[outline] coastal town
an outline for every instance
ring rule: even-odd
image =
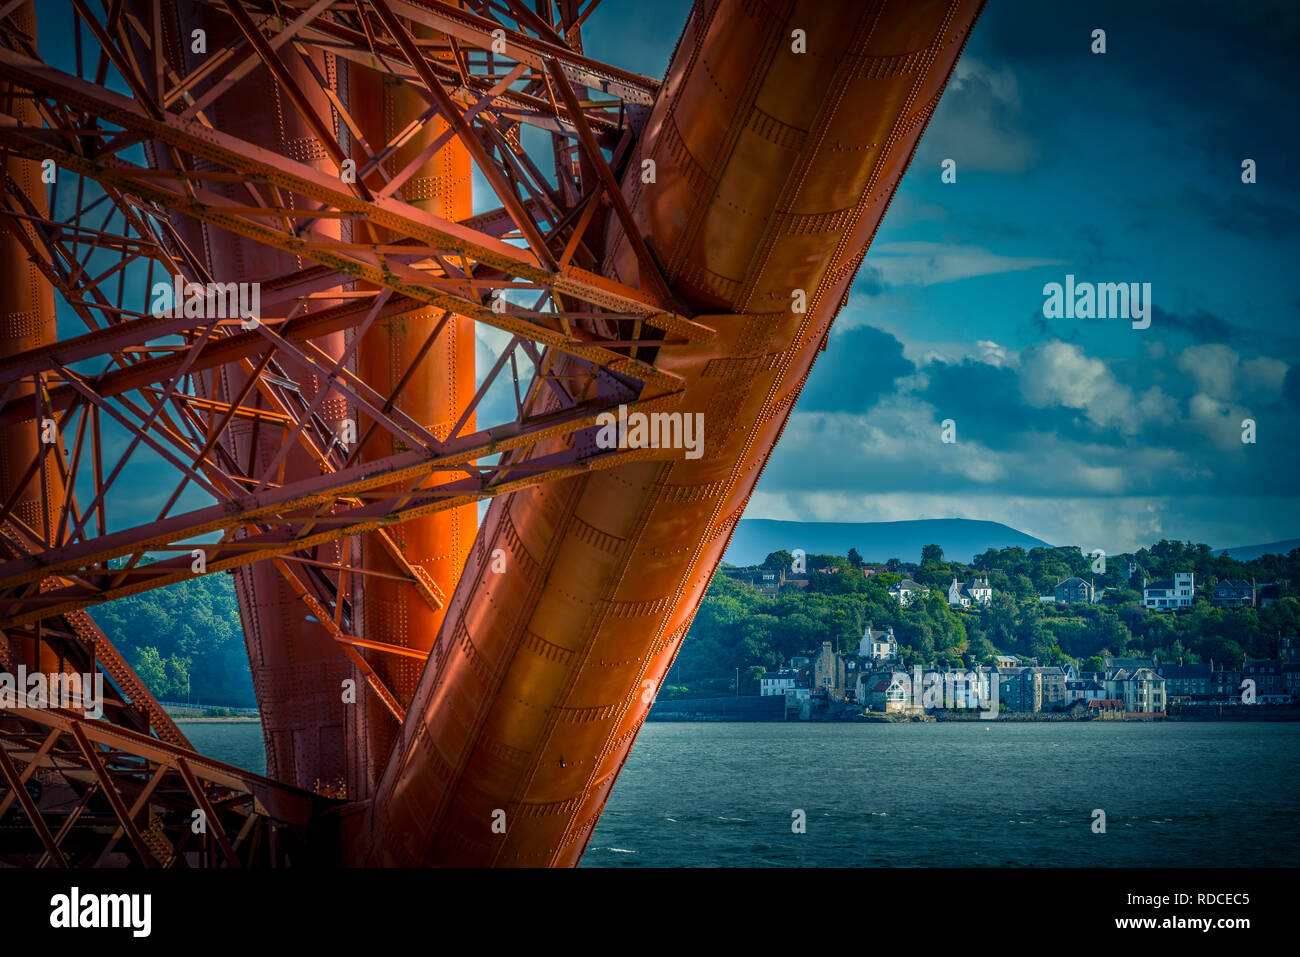
[[[787,709],[797,710],[802,718],[856,704],[867,714],[912,716],[956,709],[993,710],[1003,714],[1059,715],[1082,719],[1148,719],[1199,707],[1235,707],[1241,705],[1292,705],[1300,700],[1300,663],[1292,660],[1297,638],[1283,639],[1284,658],[1247,660],[1241,669],[1218,667],[1212,662],[1199,664],[1162,664],[1148,658],[1104,657],[1102,671],[1079,671],[1073,663],[1045,666],[1010,655],[998,655],[994,666],[902,668],[892,628],[880,633],[868,627],[855,654],[835,653],[827,641],[814,656],[793,658],[789,668],[761,675],[760,696],[784,696]],[[932,704],[920,690],[931,690]]]
[[[877,627],[868,620],[854,644],[832,639],[809,643],[775,667],[750,666],[742,691],[741,668],[736,668],[730,696],[694,697],[683,687],[655,703],[652,720],[964,720],[999,717],[1015,720],[1169,720],[1173,719],[1286,720],[1300,717],[1300,636],[1279,633],[1271,638],[1267,657],[1245,653],[1202,660],[1180,644],[1137,655],[1131,646],[1073,657],[1054,645],[1046,655],[1005,653],[986,643],[978,650],[968,636],[980,634],[981,616],[991,617],[1005,570],[997,567],[936,582],[935,563],[928,566],[930,585],[914,579],[901,563],[861,563],[852,560],[794,571],[782,561],[720,571],[721,576],[770,605],[825,589],[834,577],[852,583],[859,575],[902,616],[919,613],[942,614],[968,635],[965,643],[953,638],[947,653],[919,654],[900,640],[893,623]],[[1019,596],[1020,606],[1039,606],[1058,616],[1089,616],[1088,606],[1124,606],[1154,631],[1174,628],[1194,612],[1232,621],[1257,615],[1282,600],[1294,605],[1284,581],[1264,583],[1226,576],[1198,583],[1194,568],[1152,578],[1135,557],[1099,584],[1096,576],[1066,575],[1038,593]],[[1016,607],[1008,595],[999,604]],[[913,628],[903,616],[898,627]],[[1279,608],[1267,613],[1275,621]]]

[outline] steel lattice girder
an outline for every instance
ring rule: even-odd
[[[670,313],[662,313],[641,291],[628,289],[571,266],[552,273],[538,267],[535,259],[489,235],[477,235],[455,224],[434,221],[393,199],[383,198],[360,205],[339,181],[322,177],[314,170],[219,135],[196,120],[186,122],[164,115],[155,104],[138,102],[145,85],[142,77],[130,84],[137,95],[136,102],[46,68],[37,61],[4,50],[0,53],[13,70],[3,74],[15,83],[51,97],[48,130],[10,126],[0,132],[0,138],[12,151],[36,158],[54,158],[66,168],[97,178],[115,194],[153,201],[320,261],[326,267],[305,270],[316,289],[355,274],[406,295],[394,297],[391,312],[412,301],[445,306],[515,334],[581,357],[623,377],[634,375],[670,397],[673,378],[634,358],[636,341],[604,340],[631,356],[608,350],[600,337],[586,330],[595,319],[606,323],[637,316],[637,329],[647,325],[674,334],[673,340],[655,339],[653,348],[669,348],[676,343],[711,335],[711,330]],[[159,320],[148,316],[122,321],[120,306],[116,323],[94,331],[75,341],[56,344],[5,360],[0,377],[8,383],[31,373],[39,386],[33,394],[4,404],[0,418],[10,422],[36,416],[40,406],[53,413],[81,406],[105,409],[104,399],[133,384],[138,388],[152,365],[171,400],[214,409],[212,401],[176,394],[175,375],[178,366],[188,373],[211,367],[217,359],[250,358],[269,337],[282,352],[292,336],[277,337],[268,324],[255,334],[211,336],[193,345],[189,355],[154,358],[128,363],[92,382],[72,375],[65,364],[87,356],[108,353],[118,356],[123,348],[144,348],[157,337],[189,329],[186,320]],[[365,219],[406,234],[409,240],[374,247],[369,257],[335,243],[308,244],[292,229],[268,230],[265,223],[288,211],[282,206],[231,210],[229,202],[192,186],[195,179],[220,179],[222,174],[211,172],[178,177],[174,192],[162,187],[161,171],[129,166],[114,155],[122,147],[122,136],[105,142],[104,154],[92,158],[56,149],[61,134],[54,115],[78,105],[88,112],[71,123],[81,131],[104,119],[120,123],[136,137],[154,135],[159,141],[204,157],[209,163],[223,161],[240,170],[246,181],[252,178],[320,201],[335,202],[336,212],[365,213]],[[261,539],[226,543],[208,570],[230,567],[273,554],[284,554],[290,543],[319,543],[378,526],[367,516],[380,513],[387,524],[514,487],[575,473],[571,467],[543,469],[536,464],[507,470],[497,469],[491,483],[474,474],[439,491],[416,485],[410,489],[421,497],[417,505],[395,499],[359,512],[352,523],[324,514],[347,501],[348,492],[364,492],[364,487],[347,484],[349,476],[334,475],[336,499],[317,498],[305,504],[328,505],[290,523],[291,532],[275,538],[273,529],[263,526]],[[128,568],[125,573],[56,561],[54,548],[25,559],[44,574],[60,570],[74,573],[67,588],[41,594],[27,588],[25,594],[15,593],[4,621],[13,624],[161,584],[184,579],[188,574],[162,563],[144,569]],[[644,104],[653,92],[653,85],[640,84],[620,70],[597,70],[591,60],[543,45],[521,41],[515,44],[527,66],[540,72],[545,63],[562,64],[563,73],[584,84],[599,75],[603,86],[616,89]],[[497,312],[485,306],[473,294],[482,286],[528,288],[629,311],[612,314],[594,312],[562,314],[526,313],[513,307]],[[154,527],[134,536],[120,536],[111,543],[112,557],[100,549],[96,561],[174,544],[185,534]],[[566,419],[571,430],[589,427],[601,406],[576,403],[568,416],[551,414],[543,426],[524,433],[534,440],[557,434],[555,423]],[[459,278],[429,279],[407,266],[407,262],[436,256],[443,264],[456,255],[464,266]],[[488,46],[493,39],[485,21],[433,6],[419,15],[455,19],[461,32],[470,31]],[[334,309],[335,326],[319,314],[298,318],[322,333],[357,321],[365,307]],[[151,419],[140,408],[131,409],[145,422],[143,427],[117,413],[119,424],[134,431],[154,450],[167,455],[158,437],[145,435]],[[0,569],[0,586],[30,584],[34,579],[13,561]],[[203,484],[238,510],[250,505],[249,499],[231,490],[228,480],[224,490],[217,484]],[[480,433],[495,450],[526,447],[511,436],[487,431]],[[189,478],[198,482],[215,467],[200,455],[189,468]],[[192,451],[174,427],[162,431],[162,440],[187,453]],[[472,270],[486,266],[496,267],[509,282],[480,279]],[[243,414],[266,419],[271,413],[226,407],[226,419]],[[615,464],[628,456],[600,456],[580,468]],[[584,203],[580,223],[596,205],[600,191],[592,189]],[[566,108],[571,115],[581,112],[567,88]],[[322,519],[334,527],[309,536],[305,530],[316,527]],[[425,471],[437,464],[461,464],[469,457],[461,455],[456,462],[430,459]],[[327,213],[326,209],[298,213],[316,221]],[[387,9],[382,9],[397,36],[403,32]],[[600,125],[598,116],[583,117],[580,126]],[[383,471],[383,464],[368,463],[367,476]],[[60,272],[52,255],[46,271],[54,277]],[[418,470],[393,473],[388,478],[418,476]],[[575,229],[567,244],[571,253],[581,230]],[[180,126],[182,135],[169,139],[168,128]],[[222,523],[223,530],[238,526],[228,515]],[[422,60],[416,66],[427,77],[428,63]],[[218,473],[221,478],[238,480],[249,477]],[[284,288],[295,286],[294,277],[285,277]],[[120,64],[124,55],[119,48],[112,59]],[[217,449],[210,435],[203,449]],[[188,96],[193,82],[183,82],[184,95]],[[247,351],[230,348],[239,339]],[[125,249],[129,243],[119,236],[117,246]],[[419,51],[409,50],[411,62],[415,61]],[[59,286],[67,292],[67,275]],[[513,481],[501,481],[506,474],[513,474]],[[222,138],[219,149],[211,141]],[[299,28],[308,22],[294,20]],[[183,462],[172,460],[185,471]]]
[[[532,483],[502,481],[470,564],[457,586],[415,695],[401,701],[366,674],[403,731],[374,799],[344,839],[351,859],[382,863],[573,863],[581,853],[647,709],[644,690],[662,681],[716,564],[978,12],[976,1],[929,5],[828,3],[801,9],[833,57],[790,59],[783,14],[727,0],[695,8],[656,109],[655,138],[638,140],[645,96],[655,89],[582,62],[577,28],[592,8],[562,1],[558,24],[514,0],[474,4],[474,14],[425,0],[336,3],[206,3],[239,25],[224,55],[236,70],[264,70],[326,158],[308,166],[215,130],[206,113],[224,94],[213,63],[179,76],[160,51],[158,5],[149,24],[129,0],[96,19],[82,0],[71,0],[100,45],[99,74],[113,65],[132,91],[126,98],[42,65],[21,41],[0,56],[0,78],[33,91],[45,125],[0,122],[0,146],[33,160],[47,157],[137,203],[173,207],[195,221],[314,262],[336,286],[359,280],[403,298],[450,310],[542,345],[528,407],[556,414],[602,396],[706,403],[711,452],[698,462],[652,462],[588,474],[535,495]],[[323,477],[282,484],[212,461],[193,480],[254,479],[254,491],[155,526],[180,535],[206,521],[225,521],[222,562],[246,539],[248,556],[267,555],[354,663],[366,638],[351,630],[342,573],[307,550],[276,552],[327,534],[330,524],[381,522],[398,506],[437,507],[424,497],[491,494],[467,447],[441,437],[380,461],[404,474],[366,487],[353,462],[333,462]],[[402,199],[407,168],[390,175],[381,165],[404,134],[371,144],[313,62],[321,51],[417,88],[478,163],[502,208],[460,221],[412,210]],[[151,543],[139,529],[65,541],[9,521],[20,546],[0,571],[11,575],[12,620],[35,620],[148,577],[134,565]],[[161,403],[132,404],[125,393],[161,371],[162,396],[175,407],[185,371],[220,354],[239,333],[197,326],[183,331],[184,351],[139,360],[125,336],[114,356],[118,403],[156,443],[178,444],[176,430],[159,427]],[[104,398],[51,352],[31,352],[0,407],[4,422],[26,423],[54,405],[97,413]],[[251,362],[328,364],[331,355],[289,333],[294,314],[240,342],[232,359],[262,378],[287,431],[310,432],[310,409]],[[552,464],[557,475],[591,449],[576,427],[498,462],[498,478]],[[552,130],[558,181],[547,184],[521,146],[521,122]],[[672,170],[658,190],[644,191],[618,175],[647,155]],[[449,463],[441,444],[465,455],[466,477],[428,490],[417,472]],[[488,293],[505,287],[538,295],[533,310],[491,311]],[[40,610],[39,566],[53,555],[67,575]],[[770,306],[794,287],[809,290],[807,315],[793,316]],[[139,141],[153,144],[165,161],[148,170],[121,155]],[[484,815],[489,807],[509,808],[509,832],[484,839]],[[351,330],[373,320],[374,298],[332,318]],[[717,57],[706,79],[700,51],[732,49],[743,37],[754,57]],[[504,575],[480,575],[494,545],[512,557]],[[339,374],[336,386],[354,403],[366,402],[365,385]],[[356,184],[336,175],[349,152],[361,160]],[[577,95],[573,87],[625,96],[621,106]],[[737,312],[699,324],[680,299],[703,311]],[[307,95],[303,72],[312,73],[329,107]],[[869,101],[878,130],[845,106]],[[125,569],[108,567],[103,547],[132,558]],[[727,196],[744,196],[749,218],[740,224]],[[251,523],[221,518],[252,507],[262,510]],[[356,224],[346,242],[334,223]]]
[[[309,828],[333,802],[204,756],[183,745],[170,743],[100,721],[89,721],[74,712],[30,702],[0,712],[0,781],[7,783],[7,793],[0,795],[0,818],[18,803],[41,840],[34,848],[0,848],[0,861],[27,866],[104,864],[126,836],[133,863],[147,867],[268,864],[284,867],[286,853],[306,848]],[[67,793],[61,808],[43,809],[26,791],[33,778]],[[202,810],[204,829],[200,837],[194,831],[195,811]]]
[[[206,79],[192,74],[164,95],[161,60],[152,79],[133,58],[125,34],[144,30],[128,7],[113,5],[104,24],[77,0],[76,11],[102,44],[98,78],[111,60],[135,95],[133,100],[44,68],[29,45],[0,53],[54,81],[47,86],[5,74],[13,85],[32,91],[45,125],[33,126],[0,114],[0,146],[9,155],[52,160],[77,177],[75,209],[67,212],[54,189],[56,212],[44,217],[14,179],[5,178],[0,222],[90,331],[0,359],[0,421],[13,426],[56,419],[61,437],[78,422],[71,462],[49,448],[32,460],[14,495],[39,472],[59,471],[67,491],[42,530],[19,521],[9,500],[1,510],[10,570],[35,569],[0,601],[0,619],[15,637],[59,619],[91,624],[78,607],[192,577],[187,558],[136,567],[148,550],[177,550],[196,527],[183,516],[164,517],[187,482],[215,495],[223,540],[212,547],[208,573],[275,556],[277,567],[400,721],[401,705],[355,648],[410,655],[409,651],[349,634],[351,581],[383,572],[354,565],[346,569],[314,559],[316,545],[369,531],[430,606],[442,607],[443,595],[418,565],[409,564],[381,527],[523,486],[657,454],[594,454],[592,447],[527,460],[533,444],[586,429],[613,400],[649,410],[674,404],[674,379],[638,358],[638,349],[663,350],[713,332],[665,309],[659,300],[575,266],[575,257],[594,263],[605,198],[591,171],[605,169],[605,158],[572,145],[574,178],[555,193],[514,194],[522,178],[539,178],[508,127],[520,120],[554,130],[596,130],[602,146],[630,143],[626,121],[636,110],[533,95],[546,83],[546,58],[561,58],[566,82],[619,91],[640,108],[651,102],[654,85],[549,44],[508,36],[531,60],[493,80],[469,73],[466,48],[456,54],[462,85],[447,93],[436,84],[451,77],[444,62],[426,61],[388,7],[376,4],[396,46],[379,39],[386,68],[408,53],[402,72],[431,93],[467,139],[491,119],[503,172],[492,177],[505,206],[459,224],[432,218],[400,200],[406,170],[390,178],[378,162],[395,144],[365,155],[363,170],[383,176],[383,188],[343,190],[341,180],[231,137],[214,150],[202,110],[190,96]],[[313,341],[342,330],[361,338],[369,325],[430,303],[513,333],[482,387],[459,418],[467,422],[492,379],[520,353],[536,374],[515,423],[438,438],[321,350]],[[265,284],[271,311],[256,331],[149,314],[123,299],[123,280],[133,263],[185,283],[212,281],[162,211],[173,210],[319,263]],[[135,446],[145,445],[177,467],[183,479],[156,523],[119,533],[106,530],[103,500]],[[321,462],[322,479],[296,488],[240,466],[219,441],[235,418],[280,428]],[[342,393],[372,421],[418,452],[359,464],[356,447],[340,450],[315,412],[329,390]],[[182,387],[197,374],[232,365],[245,369],[257,403],[223,402]],[[106,665],[130,685],[137,727],[180,736],[119,657]],[[390,231],[384,242],[348,244],[319,235],[312,224],[342,217]],[[285,23],[272,17],[251,29],[241,7],[220,4],[241,22],[254,53],[240,68],[276,67],[267,55],[293,31],[268,41],[257,30]],[[362,278],[379,288],[326,310],[300,314],[304,298]],[[184,160],[171,171],[129,164],[116,154],[144,140]],[[131,446],[105,480],[100,417],[131,435]],[[488,307],[487,298],[502,289],[541,295],[533,309]],[[74,492],[78,465],[94,464],[93,502],[82,512]],[[115,553],[54,568],[55,552],[104,545]],[[551,371],[557,352],[584,358],[587,372],[564,380]],[[304,397],[289,378],[290,367],[308,376],[324,373],[329,387]],[[486,20],[450,11],[458,27],[492,43]],[[251,202],[240,207],[211,188],[240,181]],[[98,375],[78,374],[70,366],[102,356],[110,366]],[[434,484],[428,476],[454,464],[466,478]],[[343,21],[330,19],[328,45],[340,56]],[[198,94],[210,105],[231,84],[227,77]],[[561,397],[541,414],[530,414],[538,394]],[[531,70],[538,75],[530,94],[510,85]],[[99,230],[87,225],[106,199],[108,215]],[[514,234],[530,239],[531,251],[500,241]],[[162,102],[187,107],[180,120],[159,108]],[[117,254],[112,266],[87,268],[101,254]],[[476,465],[475,457],[505,453],[498,465]],[[317,121],[326,152],[342,155]],[[184,128],[175,141],[155,121]],[[107,129],[131,113],[136,126]],[[469,96],[463,118],[451,98]],[[116,300],[101,287],[118,279]],[[83,186],[92,180],[100,189],[86,198]]]

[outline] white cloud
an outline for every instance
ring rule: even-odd
[[[1198,393],[1189,400],[1188,407],[1189,424],[1209,437],[1218,448],[1225,450],[1239,450],[1243,449],[1241,421],[1249,415],[1246,410],[1239,406],[1202,393]]]
[[[1232,397],[1239,359],[1237,353],[1226,345],[1218,344],[1189,346],[1182,351],[1177,360],[1178,368],[1192,379],[1199,391],[1221,399]]]
[[[978,359],[986,364],[1001,368],[1001,367],[1014,366],[1018,361],[1018,354],[1004,346],[989,340],[978,340],[975,345],[979,351]]]
[[[994,68],[974,57],[965,54],[959,61],[922,142],[921,150],[928,164],[945,157],[957,160],[959,178],[962,170],[981,170],[999,173],[1023,173],[1039,155],[1037,145],[1021,123],[1021,101],[1018,79],[1008,67]]]
[[[934,242],[910,241],[879,244],[872,249],[866,262],[875,268],[878,279],[887,286],[915,285],[926,286],[979,276],[999,274],[1064,263],[1059,259],[1002,256],[981,247]]]
[[[1289,367],[1285,362],[1267,357],[1261,357],[1245,361],[1241,365],[1240,377],[1246,389],[1264,401],[1272,401],[1281,395],[1285,380]]]
[[[1237,352],[1224,344],[1191,345],[1178,354],[1177,367],[1191,378],[1200,392],[1220,400],[1248,399],[1265,402],[1273,401],[1281,394],[1288,368],[1286,363],[1270,357],[1263,357],[1242,361]]]
[[[1138,400],[1137,407],[1142,422],[1158,422],[1163,421],[1169,423],[1176,422],[1178,415],[1178,409],[1177,402],[1157,386],[1152,386],[1144,392]]]
[[[1132,392],[1118,381],[1104,362],[1087,356],[1079,346],[1053,339],[1025,350],[1021,357],[1020,388],[1025,400],[1039,409],[1058,405],[1081,410],[1091,422],[1100,427],[1116,427],[1129,434],[1135,433],[1139,425],[1135,412]]]

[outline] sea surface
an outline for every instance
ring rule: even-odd
[[[261,723],[256,721],[226,722],[186,721],[182,718],[174,720],[196,750],[215,759],[262,775],[266,775],[266,755]]]
[[[1188,722],[1150,723],[988,723],[873,724],[653,723],[644,726],[581,863],[593,867],[763,866],[1124,866],[1295,866],[1300,857],[1300,723]],[[259,724],[184,724],[194,746],[220,759],[262,773],[266,767]],[[1097,809],[1105,813],[1105,833],[1094,833]],[[802,811],[803,834],[792,828]]]

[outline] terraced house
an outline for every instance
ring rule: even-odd
[[[1070,677],[1064,669],[1058,666],[1028,666],[1000,670],[1000,700],[1015,712],[1033,712],[1054,711],[1068,704],[1068,684]]]
[[[1165,713],[1167,706],[1165,680],[1149,667],[1140,667],[1131,672],[1124,668],[1120,668],[1108,673],[1105,682],[1108,698],[1117,699],[1123,702],[1125,713]]]

